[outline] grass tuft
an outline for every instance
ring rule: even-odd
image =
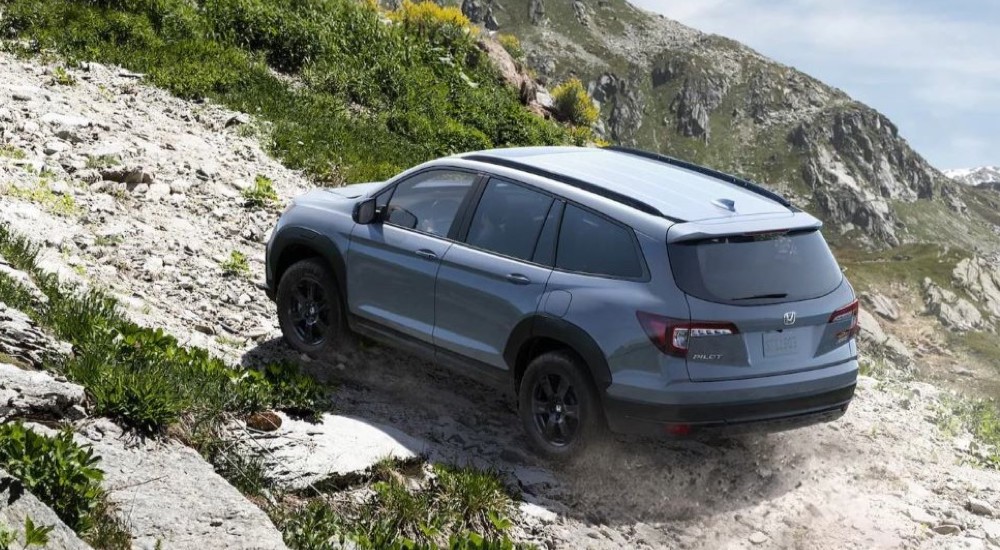
[[[248,277],[251,272],[247,256],[241,252],[235,250],[230,253],[229,257],[222,262],[221,267],[224,275],[229,276],[244,277]]]
[[[272,180],[266,176],[258,174],[255,178],[254,183],[250,186],[242,191],[242,195],[245,200],[246,206],[254,208],[262,208],[273,204],[278,201],[278,195],[274,188]]]

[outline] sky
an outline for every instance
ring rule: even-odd
[[[735,39],[771,58],[805,72],[888,115],[911,145],[940,170],[1000,164],[1000,0],[629,0],[639,6],[698,29]]]

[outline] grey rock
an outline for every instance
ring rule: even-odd
[[[50,112],[44,115],[39,119],[43,122],[52,126],[65,127],[73,127],[77,128],[90,126],[92,123],[88,118],[77,115],[69,115]]]
[[[494,5],[494,0],[463,0],[461,7],[463,14],[472,22],[476,24],[481,24],[489,30],[499,30],[499,24],[493,11]]]
[[[66,550],[89,550],[91,547],[78,537],[76,533],[64,523],[52,509],[24,488],[21,481],[0,469],[0,524],[17,533],[19,544],[23,545],[24,539],[23,528],[26,518],[30,518],[36,526],[50,526],[54,528],[49,532],[47,548]]]
[[[953,524],[948,523],[944,523],[936,526],[931,529],[936,533],[942,535],[954,535],[960,533],[962,530],[961,526]]]
[[[954,331],[960,332],[986,329],[989,325],[975,306],[967,300],[960,297],[950,290],[942,288],[926,277],[923,282],[924,300],[927,311],[936,316],[944,326]]]
[[[645,100],[637,84],[629,79],[620,78],[612,73],[605,73],[596,80],[588,85],[588,90],[594,100],[600,104],[603,110],[609,113],[607,120],[608,137],[613,141],[625,144],[635,144],[635,136],[643,123],[642,119],[645,106]]]
[[[0,353],[14,360],[21,366],[33,368],[42,368],[53,355],[68,355],[72,349],[68,344],[55,340],[38,327],[27,315],[0,302]]]
[[[545,7],[542,0],[531,0],[529,6],[529,19],[533,25],[541,25],[545,19]]]
[[[330,476],[341,476],[363,471],[386,457],[409,458],[423,454],[428,450],[428,443],[410,436],[393,427],[372,422],[366,419],[339,415],[325,414],[317,424],[293,419],[282,413],[277,413],[281,420],[281,427],[275,431],[266,433],[251,433],[243,430],[243,423],[232,426],[234,436],[239,437],[244,448],[261,453],[269,477],[289,488],[302,488]]]
[[[132,439],[109,420],[99,419],[81,427],[75,438],[80,444],[92,444],[95,454],[102,456],[101,467],[106,473],[102,484],[133,537],[132,546],[154,548],[159,540],[164,548],[191,550],[211,548],[260,549],[283,549],[282,536],[265,513],[217,474],[212,467],[194,450],[174,441]]]
[[[83,142],[84,140],[79,134],[76,128],[72,127],[61,127],[54,132],[55,136],[70,143],[77,144]]]
[[[148,184],[153,182],[153,176],[141,167],[131,167],[127,168],[107,168],[99,171],[103,180],[130,185]]]
[[[969,497],[966,504],[967,509],[974,514],[982,516],[992,517],[996,515],[995,508],[986,501],[973,497]]]
[[[964,289],[972,296],[976,298],[980,306],[994,319],[1000,320],[1000,258],[987,259],[980,257],[962,259],[956,266],[953,272],[954,281],[957,286]]]
[[[189,192],[192,187],[191,182],[187,180],[182,178],[174,179],[170,184],[170,192],[177,194],[185,194]]]
[[[861,293],[861,300],[877,315],[891,321],[896,321],[899,317],[899,308],[895,301],[888,297],[876,291],[870,291]]]
[[[154,183],[149,186],[146,196],[147,198],[155,200],[161,199],[170,195],[171,193],[171,186],[165,183]]]
[[[925,525],[931,525],[937,522],[935,517],[922,508],[914,506],[910,506],[907,511],[908,516],[915,522]]]
[[[244,125],[250,123],[251,120],[248,114],[242,113],[236,113],[227,120],[225,124],[225,128],[231,128],[237,126]]]
[[[748,539],[752,544],[759,545],[766,543],[770,538],[764,533],[759,531],[755,531],[750,535]]]
[[[44,154],[49,155],[54,155],[65,151],[70,148],[67,143],[60,141],[50,141],[45,144],[43,150]]]
[[[69,416],[74,417],[78,416],[78,411],[69,412],[73,407],[82,405],[85,400],[85,391],[83,387],[69,382],[56,380],[52,375],[41,371],[26,370],[13,365],[0,362],[0,418],[4,419],[16,416],[44,417],[58,419]]]

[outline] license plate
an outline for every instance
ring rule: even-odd
[[[763,334],[763,352],[765,357],[772,357],[790,355],[797,352],[798,344],[796,334],[788,332],[768,332]]]

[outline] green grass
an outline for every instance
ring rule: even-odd
[[[980,466],[1000,470],[1000,400],[945,399],[939,409],[937,419],[940,428],[947,434],[956,435],[964,430],[972,434],[975,440],[971,461]]]
[[[97,548],[129,548],[131,538],[120,522],[115,519],[107,500],[107,494],[100,486],[104,473],[99,467],[100,459],[89,446],[74,443],[71,431],[63,431],[53,436],[41,435],[18,422],[0,425],[0,467],[20,481],[28,491],[51,508],[68,526]]]
[[[987,332],[970,331],[962,333],[949,333],[948,338],[951,349],[959,349],[997,367],[1000,373],[1000,338],[995,334]]]
[[[262,208],[274,204],[278,199],[278,195],[274,188],[272,180],[266,176],[258,174],[255,178],[254,183],[245,189],[241,193],[246,205],[253,208]]]
[[[220,265],[224,275],[236,277],[248,277],[251,272],[247,256],[241,252],[234,250],[230,254]]]
[[[0,145],[0,157],[4,157],[9,158],[16,160],[20,160],[26,158],[26,153],[22,150],[18,148],[8,144]]]
[[[52,191],[50,181],[43,176],[32,186],[22,187],[11,183],[6,190],[6,195],[32,202],[39,205],[47,211],[57,215],[67,217],[79,214],[79,209],[72,195],[66,194],[57,194]]]
[[[321,498],[312,499],[307,504],[289,509],[271,511],[272,515],[284,534],[286,544],[295,549],[338,548],[327,541],[351,542],[361,549],[503,549],[528,548],[511,541],[506,533],[511,526],[509,518],[513,508],[513,499],[495,474],[474,469],[435,465],[432,469],[434,475],[418,488],[409,488],[398,473],[401,468],[412,468],[412,464],[388,460],[373,467],[371,472],[376,480],[371,486],[371,493],[364,501],[346,505],[332,506]]]
[[[104,0],[91,2],[56,0],[7,0],[4,24],[18,37],[32,39],[30,53],[51,47],[69,59],[116,63],[145,74],[154,83],[186,98],[208,98],[271,123],[267,146],[291,167],[305,170],[321,181],[371,181],[385,178],[419,162],[450,153],[495,146],[566,143],[571,139],[566,128],[532,115],[519,102],[517,91],[503,85],[495,68],[475,44],[472,28],[449,19],[410,20],[396,15],[394,24],[383,23],[384,15],[369,3],[346,0],[271,1],[267,0]],[[294,86],[273,74],[269,67],[296,77],[301,86]]]
[[[77,82],[75,77],[68,73],[65,67],[59,66],[54,69],[52,74],[53,76],[53,82],[58,85],[65,86],[74,86]]]
[[[106,155],[88,156],[85,165],[86,168],[91,169],[100,169],[109,168],[120,164],[120,160],[114,155],[104,154]]]
[[[858,291],[882,287],[893,282],[903,282],[919,289],[924,278],[929,278],[936,283],[946,288],[951,288],[952,273],[958,262],[971,255],[963,250],[955,248],[943,248],[937,244],[906,244],[884,251],[874,252],[847,245],[833,245],[834,252],[847,277]]]
[[[27,313],[38,323],[74,346],[74,355],[53,360],[51,367],[84,386],[93,400],[93,413],[110,417],[131,428],[152,434],[183,420],[185,428],[192,432],[215,427],[225,414],[241,415],[272,408],[292,411],[301,415],[314,414],[329,407],[324,389],[290,365],[273,365],[262,371],[234,368],[200,348],[182,346],[176,339],[160,330],[142,327],[126,319],[116,301],[96,289],[85,291],[60,282],[56,276],[39,271],[36,263],[37,247],[4,224],[0,224],[0,252],[13,266],[28,273],[49,300],[38,310],[32,296],[19,282],[4,274],[0,274],[0,301]]]

